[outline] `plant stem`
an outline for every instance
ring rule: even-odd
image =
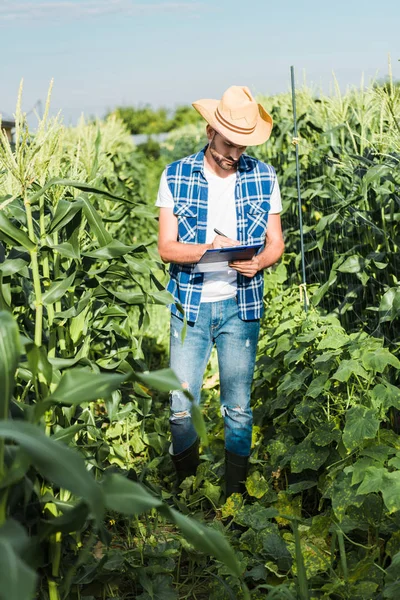
[[[57,531],[52,537],[52,573],[53,577],[59,577],[59,573],[61,556],[61,551],[62,533]]]
[[[298,523],[294,520],[292,523],[292,527],[295,540],[295,551],[297,571],[298,586],[299,598],[301,600],[309,600],[308,584],[304,562],[301,548],[300,537],[298,529]]]
[[[344,543],[344,540],[342,531],[338,529],[336,533],[337,533],[338,545],[339,545],[340,559],[341,564],[343,573],[343,578],[347,584],[348,576],[347,561]]]
[[[6,488],[0,492],[0,526],[1,526],[5,523],[7,516],[7,504],[9,488]],[[4,440],[0,440],[3,442],[4,444]]]
[[[48,580],[49,600],[60,600],[59,592],[58,591],[58,585],[56,581],[49,579]]]
[[[30,252],[35,298],[35,306],[36,310],[35,323],[35,343],[39,348],[42,344],[42,329],[43,309],[42,298],[38,260],[38,255],[37,246]],[[24,204],[26,209],[27,223],[29,236],[32,242],[36,244],[37,242],[34,231],[31,205],[27,195],[26,190],[24,190]]]
[[[44,239],[46,231],[45,232],[44,195],[42,195],[39,202],[40,216],[39,220],[40,228],[40,236],[41,240]],[[46,280],[50,283],[50,274],[49,259],[47,253],[43,258],[43,275]],[[50,332],[54,319],[54,308],[52,304],[48,304],[47,306],[48,328]],[[50,345],[48,351],[49,355],[55,356],[55,347]]]

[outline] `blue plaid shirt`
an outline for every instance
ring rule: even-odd
[[[174,212],[178,220],[178,242],[206,244],[208,196],[208,185],[204,170],[204,156],[207,146],[198,153],[174,162],[166,167],[167,182],[174,199]],[[237,225],[237,238],[240,242],[248,244],[264,243],[271,195],[276,179],[276,174],[273,167],[247,155],[241,155],[237,171],[235,194]],[[195,264],[181,264],[171,263],[169,271],[170,277],[167,289],[174,296],[175,302],[181,305],[189,322],[196,322],[199,310],[204,274],[193,272]],[[242,320],[260,319],[263,312],[263,272],[259,272],[252,279],[237,273],[237,294],[239,315]],[[180,316],[180,312],[175,305],[171,305],[172,314]]]

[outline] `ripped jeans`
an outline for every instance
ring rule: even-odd
[[[244,321],[239,318],[236,297],[216,302],[201,303],[198,318],[195,324],[188,324],[185,338],[182,344],[181,335],[184,321],[171,314],[170,341],[170,365],[185,388],[189,389],[196,403],[199,404],[204,373],[214,344],[217,350],[220,381],[220,391],[221,413],[224,419],[225,446],[228,451],[241,456],[249,456],[252,436],[252,413],[250,405],[250,397],[260,325],[259,320]],[[190,447],[198,438],[191,419],[191,402],[181,391],[173,391],[170,397],[171,416],[170,421],[173,453],[178,454]]]

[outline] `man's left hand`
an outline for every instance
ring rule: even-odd
[[[244,260],[236,261],[229,263],[229,267],[234,269],[246,277],[252,278],[262,269],[259,258],[255,256],[250,260]]]

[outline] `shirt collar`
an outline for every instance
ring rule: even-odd
[[[198,152],[194,157],[193,168],[193,172],[201,172],[204,176],[204,159],[205,153],[208,147],[208,144]],[[249,156],[242,154],[239,159],[238,171],[241,172],[245,171],[249,171],[252,167],[251,160]]]

